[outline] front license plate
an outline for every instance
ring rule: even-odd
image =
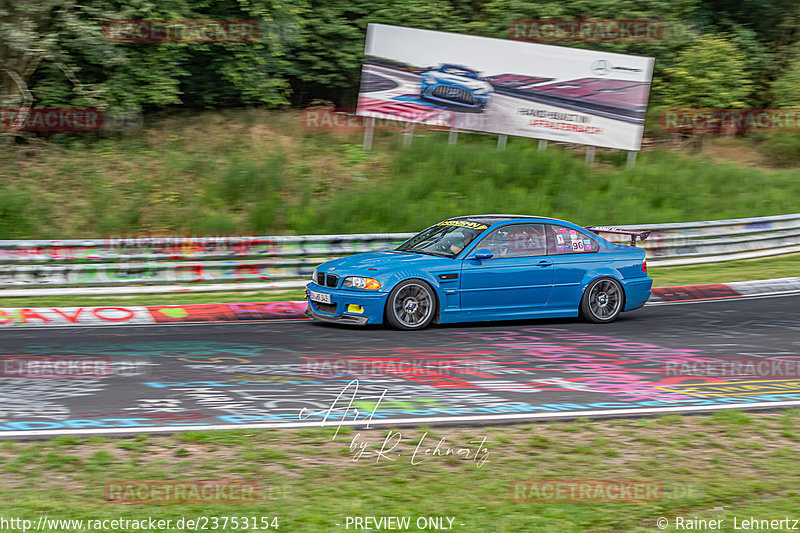
[[[309,297],[312,301],[329,304],[331,303],[331,298],[329,294],[321,293],[309,290]]]

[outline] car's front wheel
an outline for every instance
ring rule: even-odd
[[[580,308],[581,316],[587,320],[596,323],[606,323],[614,321],[618,317],[622,310],[624,299],[624,292],[619,282],[611,278],[602,278],[594,281],[588,286],[581,301]]]
[[[389,325],[395,329],[412,330],[422,329],[428,326],[434,318],[436,307],[436,300],[432,289],[426,282],[419,280],[407,280],[398,284],[389,295],[386,306],[386,318]]]

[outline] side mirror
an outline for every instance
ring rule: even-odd
[[[494,255],[492,251],[488,249],[479,249],[468,259],[480,260],[491,259]]]

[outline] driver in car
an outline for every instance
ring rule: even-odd
[[[469,233],[465,235],[464,232],[457,231],[453,233],[448,241],[449,249],[454,255],[458,255],[472,240],[473,236]]]

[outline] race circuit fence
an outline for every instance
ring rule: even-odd
[[[0,296],[22,296],[84,294],[132,294],[166,292],[263,290],[299,288],[305,284],[318,264],[333,257],[391,248],[410,237],[411,233],[341,235],[182,237],[145,236],[134,238],[110,238],[98,240],[0,240]],[[639,245],[646,249],[649,266],[677,266],[772,256],[800,252],[800,213],[776,216],[714,221],[626,226],[619,228],[651,230],[650,237]],[[627,236],[603,235],[623,244]]]

